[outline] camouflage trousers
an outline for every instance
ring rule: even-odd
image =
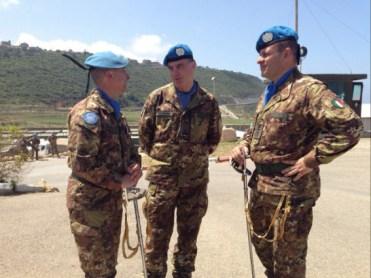
[[[37,149],[34,149],[34,146],[33,148],[32,146],[31,153],[31,158],[33,161],[34,157],[37,161],[39,158],[38,153],[38,147],[39,146],[35,147],[36,148],[37,148]]]
[[[72,182],[70,178],[67,196],[67,201],[69,212],[71,230],[74,236],[78,251],[81,267],[87,278],[102,278],[115,277],[117,261],[117,255],[119,246],[120,238],[122,214],[122,197],[121,193],[116,193],[100,188],[82,184],[77,182]]]
[[[52,156],[57,155],[58,158],[59,156],[59,154],[58,149],[56,144],[50,144],[50,154],[51,152]]]
[[[258,256],[266,269],[266,276],[270,278],[304,278],[306,269],[307,242],[309,233],[312,225],[312,208],[314,204],[313,198],[308,200],[293,204],[285,222],[283,237],[278,239],[273,242],[269,242],[254,235],[252,237],[252,241]],[[264,234],[268,229],[277,206],[281,197],[252,190],[249,206],[251,220],[253,225],[254,232],[260,235]],[[268,235],[267,239],[273,239],[274,227]]]
[[[146,265],[150,277],[162,278],[166,276],[167,268],[167,254],[169,246],[169,242],[173,231],[175,213],[176,212],[178,238],[174,249],[173,258],[174,270],[173,277],[191,277],[191,273],[195,270],[195,262],[197,251],[196,242],[202,219],[206,212],[208,204],[207,189],[207,182],[201,185],[182,187],[176,183],[158,182],[149,184],[145,202],[143,207],[145,216],[147,220],[145,252],[146,252]]]

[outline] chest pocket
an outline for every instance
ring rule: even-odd
[[[269,114],[269,118],[275,121],[277,121],[284,124],[293,119],[293,114],[292,113],[282,112],[278,112],[274,111]]]
[[[101,116],[102,119],[101,124],[102,125],[101,130],[101,143],[104,148],[114,148],[118,147],[115,145],[119,145],[119,131],[117,122],[114,120],[113,116],[107,113],[102,113]]]
[[[156,125],[157,129],[158,129],[162,131],[166,129],[170,126],[172,117],[172,112],[170,111],[157,111],[156,114]]]
[[[195,143],[202,143],[206,140],[208,131],[209,129],[209,125],[210,113],[206,113],[208,112],[207,110],[205,114],[203,111],[197,111],[199,112],[193,114],[191,120],[191,131],[192,129],[191,137],[191,141]]]
[[[284,138],[286,133],[291,129],[291,125],[293,121],[294,115],[293,113],[281,112],[274,111],[265,115],[261,115],[257,116],[256,125],[254,129],[253,138],[254,142],[259,142],[262,137],[265,138],[262,140],[269,142],[276,141]]]
[[[112,169],[119,169],[123,166],[124,156],[127,151],[128,147],[126,142],[128,135],[125,124],[124,126],[121,121],[116,121],[113,115],[107,113],[107,116],[102,116],[102,131],[100,141],[100,151],[101,153],[100,162],[106,164]]]
[[[297,145],[298,137],[296,136],[300,130],[297,120],[294,120],[294,113],[290,112],[281,112],[273,111],[265,116],[263,131],[261,138],[261,143],[273,149],[281,149],[288,150],[295,147]]]
[[[267,128],[269,128],[269,133],[282,132],[288,131],[287,128],[289,128],[291,124],[294,117],[294,113],[280,112],[273,111],[266,116],[266,120],[265,123]]]
[[[126,173],[127,169],[129,160],[132,154],[131,152],[132,148],[131,132],[130,131],[129,127],[125,118],[122,118],[120,122],[119,124],[118,122],[118,132],[119,130],[118,138],[118,142],[121,149],[121,161],[120,166]]]

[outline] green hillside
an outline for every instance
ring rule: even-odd
[[[54,107],[68,107],[84,96],[87,73],[62,56],[62,51],[48,51],[22,44],[21,46],[0,45],[0,103],[1,107],[12,105],[32,105]],[[210,77],[215,76],[215,94],[220,104],[237,103],[239,99],[254,98],[262,91],[263,85],[260,79],[250,75],[228,71],[199,67],[196,74],[196,78],[201,85],[212,92],[214,88]],[[141,63],[131,59],[128,69],[130,76],[128,91],[122,101],[127,105],[134,107],[141,107],[148,93],[169,81],[167,69],[157,62],[145,61]],[[76,53],[69,51],[69,55],[82,62],[89,53]]]

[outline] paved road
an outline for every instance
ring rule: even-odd
[[[60,188],[61,193],[40,193],[0,198],[0,277],[82,277],[74,243],[69,229],[67,212],[65,206],[65,184],[69,172],[64,159],[51,159],[43,161],[28,163],[24,176],[24,182],[37,184],[40,179],[44,178],[52,185]],[[314,210],[314,223],[310,236],[309,245],[307,278],[323,278],[350,277],[363,278],[370,277],[370,139],[362,139],[360,144],[353,150],[328,165],[321,166],[322,178],[322,195]],[[204,219],[198,242],[199,250],[194,278],[225,277],[249,277],[247,239],[243,211],[242,183],[238,174],[225,164],[211,164],[210,171],[209,197],[210,201],[208,213]],[[125,260],[120,257],[117,277],[141,277],[141,268],[140,255],[130,260]],[[264,277],[262,267],[256,258],[257,277]],[[147,182],[141,181],[140,186],[145,186]],[[134,230],[133,216],[130,225]],[[169,262],[172,256],[170,251]]]

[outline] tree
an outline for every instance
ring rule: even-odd
[[[27,159],[28,155],[27,150],[28,149],[22,148],[22,137],[19,129],[14,126],[7,126],[1,127],[0,125],[0,182],[17,182],[21,168],[23,164]]]

